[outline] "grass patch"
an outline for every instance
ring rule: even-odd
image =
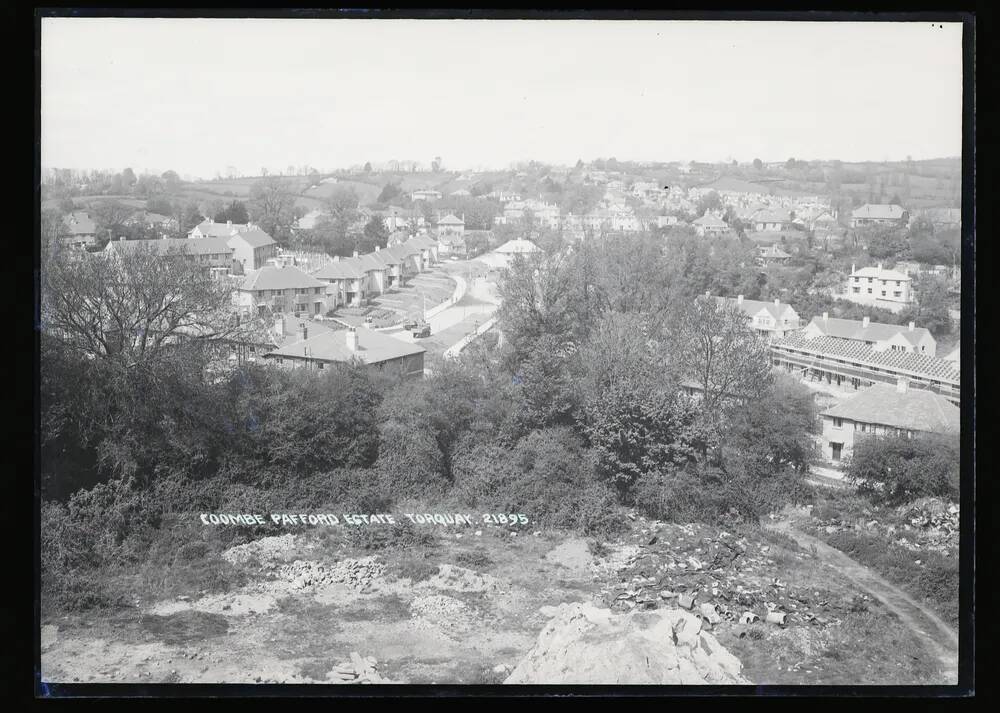
[[[485,550],[478,548],[474,550],[459,552],[454,558],[456,564],[472,569],[482,569],[491,566],[494,562]]]
[[[957,558],[945,556],[930,550],[913,552],[887,541],[883,538],[850,532],[837,532],[823,537],[826,542],[874,570],[912,596],[924,602],[946,621],[956,627],[959,621],[959,563]],[[921,564],[917,565],[915,560],[920,560]]]
[[[164,616],[154,615],[144,617],[142,624],[143,628],[165,643],[173,645],[180,645],[193,641],[200,642],[204,639],[225,634],[228,630],[228,620],[222,615],[192,610],[187,610]]]
[[[408,579],[414,583],[427,580],[437,574],[440,567],[424,558],[415,557],[399,561],[394,568],[394,573],[397,578],[402,579]]]

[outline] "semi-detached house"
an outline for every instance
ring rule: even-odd
[[[263,314],[282,312],[311,315],[325,314],[328,310],[327,284],[311,276],[294,266],[266,266],[247,274],[238,290],[236,299],[240,312]]]

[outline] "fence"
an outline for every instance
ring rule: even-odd
[[[494,316],[478,327],[475,332],[462,338],[461,340],[447,349],[444,353],[444,357],[448,359],[456,359],[461,351],[479,336],[488,331],[496,324],[497,320]]]

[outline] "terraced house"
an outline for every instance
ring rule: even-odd
[[[827,336],[862,343],[871,347],[876,351],[884,351],[889,350],[919,353],[932,357],[936,356],[936,341],[927,328],[916,328],[914,321],[905,326],[871,322],[867,316],[861,320],[830,318],[827,312],[820,317],[816,317],[803,329],[803,334],[808,337],[818,337]]]
[[[233,251],[226,238],[206,238],[194,241],[183,238],[172,239],[168,238],[136,240],[127,240],[120,238],[119,240],[111,241],[104,247],[104,252],[109,255],[129,251],[147,249],[155,251],[162,256],[176,255],[181,256],[197,264],[213,276],[222,276],[231,274],[233,266]]]

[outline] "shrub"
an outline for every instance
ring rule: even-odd
[[[919,434],[912,438],[901,436],[885,436],[862,439],[856,443],[847,466],[847,475],[857,486],[858,492],[876,502],[896,504],[927,496],[958,501],[960,450],[957,435]]]

